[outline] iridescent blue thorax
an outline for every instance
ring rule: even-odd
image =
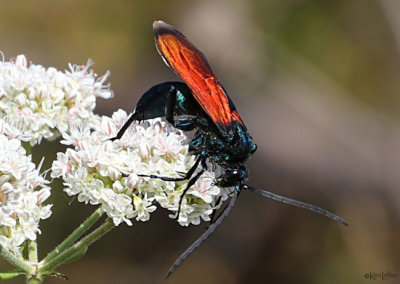
[[[229,132],[222,134],[214,129],[212,123],[208,120],[209,124],[207,126],[199,127],[190,144],[190,151],[196,154],[206,148],[208,153],[219,165],[235,163],[242,163],[249,159],[250,157],[255,151],[257,147],[253,142],[253,140],[251,136],[244,126],[234,121],[229,127]]]
[[[217,164],[221,166],[223,173],[218,179],[218,185],[223,187],[234,186],[241,184],[247,179],[248,171],[247,167],[243,163],[250,158],[252,154],[256,151],[257,146],[253,143],[253,139],[245,127],[245,126],[237,122],[232,122],[227,133],[222,134],[215,128],[210,120],[207,120],[207,123],[199,124],[203,127],[199,127],[196,133],[190,143],[189,150],[196,155],[205,150],[207,157]]]

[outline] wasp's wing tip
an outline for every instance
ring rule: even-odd
[[[167,25],[164,21],[160,20],[157,20],[153,22],[153,29],[158,29],[160,26]]]
[[[158,20],[153,22],[153,30],[156,37],[157,37],[160,35],[168,33],[172,33],[176,30],[170,25],[161,20]]]

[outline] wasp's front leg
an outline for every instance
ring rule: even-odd
[[[144,93],[138,102],[134,112],[120,129],[115,137],[110,139],[113,141],[121,138],[133,121],[138,121],[160,117],[165,117],[174,126],[182,130],[191,130],[195,128],[195,117],[201,109],[196,102],[188,86],[182,82],[166,82],[154,86]],[[181,115],[190,115],[194,117],[187,117],[174,120],[174,117]]]

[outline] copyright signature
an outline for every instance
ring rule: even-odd
[[[393,279],[398,277],[397,273],[393,273],[393,272],[388,271],[386,272],[378,272],[380,273],[374,272],[369,272],[364,274],[364,278],[366,279],[373,280],[388,280]]]

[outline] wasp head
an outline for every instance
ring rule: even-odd
[[[222,174],[218,179],[217,185],[224,187],[236,186],[242,184],[246,180],[248,175],[248,171],[247,167],[242,164],[238,163],[223,168],[223,172]]]

